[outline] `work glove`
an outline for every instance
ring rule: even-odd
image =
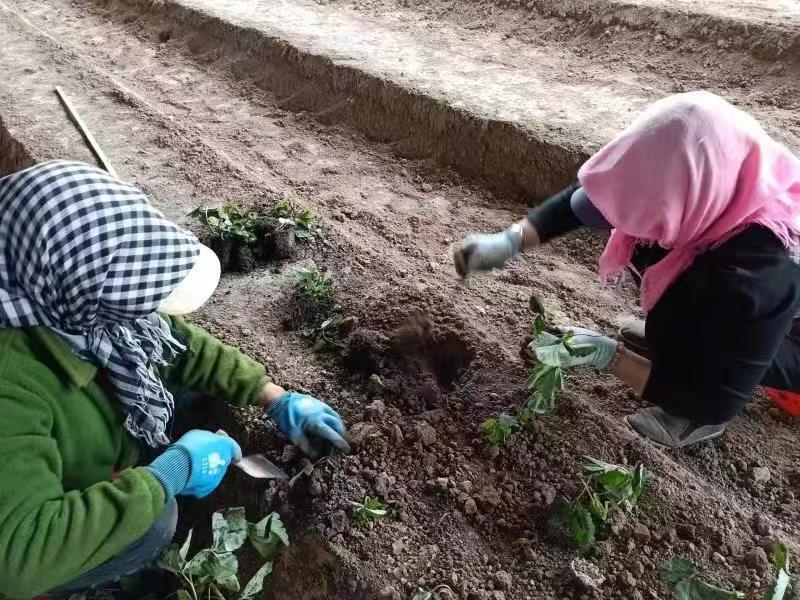
[[[162,484],[168,498],[177,495],[185,495],[200,498],[207,496],[219,485],[232,462],[241,460],[242,456],[241,448],[233,439],[225,435],[202,430],[191,430],[183,436],[147,467]]]
[[[347,432],[343,422],[338,414],[326,404],[310,396],[293,392],[285,392],[269,405],[267,412],[286,436],[307,455],[311,457],[327,454],[331,446],[347,454],[351,449],[345,438]]]
[[[564,333],[572,332],[572,336],[567,343],[569,350],[564,344],[560,342],[560,338],[547,332],[542,332],[531,342],[529,347],[533,350],[539,362],[550,366],[569,367],[587,365],[602,369],[606,369],[613,359],[618,347],[618,341],[591,330],[575,327],[564,328]]]
[[[518,226],[514,226],[502,232],[494,234],[473,234],[464,239],[456,248],[454,252],[454,261],[456,270],[460,276],[465,277],[471,272],[489,270],[503,267],[508,260],[518,255],[522,245],[522,232]]]

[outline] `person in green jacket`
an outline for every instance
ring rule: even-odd
[[[346,431],[341,419],[329,406],[309,396],[288,392],[271,382],[264,367],[178,316],[198,309],[213,294],[220,277],[219,260],[191,234],[166,220],[139,190],[90,165],[66,161],[52,161],[0,178],[0,414],[0,596],[15,599],[45,594],[60,595],[107,583],[150,566],[173,536],[177,517],[176,495],[207,496],[218,486],[230,464],[242,457],[238,444],[227,436],[194,429],[172,444],[169,435],[175,409],[174,390],[191,391],[219,398],[235,406],[261,405],[294,444],[312,456],[330,445],[347,452]],[[138,465],[142,448],[159,455],[147,465]]]

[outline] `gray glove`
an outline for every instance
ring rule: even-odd
[[[504,231],[494,234],[476,234],[468,236],[459,244],[454,253],[454,261],[456,270],[460,276],[465,277],[472,271],[484,271],[503,267],[508,260],[519,254],[522,244],[522,233],[520,228],[516,225]]]

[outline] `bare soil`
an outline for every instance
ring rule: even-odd
[[[0,0],[0,174],[36,160],[58,157],[92,160],[53,95],[53,86],[62,84],[123,177],[141,186],[170,217],[180,221],[197,205],[228,201],[254,206],[287,197],[321,216],[324,235],[301,248],[297,258],[224,278],[218,294],[195,320],[267,365],[276,382],[323,398],[343,414],[351,428],[355,453],[330,459],[292,489],[254,483],[234,473],[214,500],[184,508],[184,523],[202,521],[214,506],[243,502],[251,513],[280,510],[289,524],[294,544],[281,558],[267,596],[278,599],[410,599],[416,589],[448,584],[461,599],[668,598],[657,571],[661,560],[674,555],[688,556],[742,591],[761,592],[770,584],[769,570],[752,551],[780,538],[797,553],[800,536],[800,427],[758,396],[720,439],[685,451],[663,450],[634,435],[621,421],[642,402],[612,377],[588,370],[571,373],[555,414],[541,417],[497,455],[486,449],[479,426],[484,419],[520,405],[526,369],[518,355],[519,342],[529,331],[528,297],[534,292],[560,324],[575,323],[612,333],[622,317],[638,313],[631,283],[602,289],[593,270],[603,237],[580,231],[534,252],[500,272],[460,281],[451,266],[450,245],[469,232],[499,230],[525,211],[520,202],[427,159],[405,159],[394,144],[368,139],[343,120],[287,110],[286,89],[277,94],[214,43],[200,44],[189,30],[138,18],[127,3],[96,4],[69,0]],[[796,63],[708,45],[699,39],[654,38],[647,30],[585,29],[577,18],[520,14],[521,7],[456,2],[410,6],[381,3],[348,5],[348,10],[396,13],[404,27],[450,27],[452,35],[508,34],[511,40],[576,57],[573,76],[613,88],[632,76],[653,86],[652,94],[701,85],[722,91],[775,122],[790,144],[799,134]],[[586,454],[625,465],[643,462],[657,475],[636,513],[611,525],[587,556],[607,579],[598,591],[576,589],[566,570],[576,552],[552,540],[545,524],[554,497],[577,493],[577,459]],[[312,265],[329,270],[337,280],[335,312],[358,319],[346,355],[316,355],[301,335],[284,327],[291,268]],[[236,413],[229,430],[250,450],[266,452],[291,471],[303,468],[300,457],[253,408]],[[392,514],[365,531],[351,526],[349,501],[383,495]]]

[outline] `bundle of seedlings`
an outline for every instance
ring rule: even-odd
[[[265,261],[290,258],[294,255],[297,241],[304,241],[312,239],[317,231],[316,219],[310,210],[302,211],[289,200],[280,200],[269,212],[250,210],[231,204],[226,204],[220,207],[199,207],[189,215],[198,220],[202,226],[201,238],[218,256],[224,271],[246,272],[254,268],[258,260]]]
[[[334,305],[334,291],[335,283],[331,274],[326,271],[320,271],[315,268],[298,267],[292,271],[292,284],[287,294],[288,299],[283,322],[284,326],[289,329],[297,329],[309,324],[324,322],[328,319]],[[320,331],[311,331],[312,335],[320,335],[323,339],[334,340],[335,330],[341,323],[335,323],[331,321]],[[308,334],[308,329],[300,332]]]

